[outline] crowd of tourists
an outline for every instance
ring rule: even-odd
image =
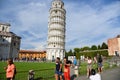
[[[102,65],[103,61],[102,56],[98,54],[97,55],[97,56],[93,58],[95,59],[93,59],[89,56],[87,59],[87,78],[90,78],[90,80],[101,80],[101,76],[100,75],[102,71],[102,69],[103,63]],[[94,66],[95,66],[95,67],[94,68]],[[99,73],[96,73],[97,72]]]
[[[62,65],[64,65],[64,79],[66,80],[70,80],[70,67],[72,63],[71,62],[70,60],[69,62],[67,58],[64,58],[64,63],[63,61],[64,64],[61,63],[63,62],[61,62],[59,57],[57,57],[56,62],[56,66],[55,75],[55,79],[58,80],[62,80],[63,76],[62,75]]]
[[[41,58],[35,58],[37,57],[32,58],[31,56],[31,58],[25,57],[21,58],[13,58],[13,61],[18,62],[45,62],[46,60],[46,58],[45,57]],[[9,59],[5,58],[0,58],[0,61],[7,61]]]
[[[74,69],[73,73],[77,78],[79,74],[79,69],[80,65],[79,65],[77,60],[75,57],[73,61],[68,60],[68,58],[64,57],[63,61],[62,62],[58,56],[55,61],[56,68],[55,69],[55,80],[73,80],[75,79],[71,79],[71,74],[70,76],[71,70],[72,67]],[[103,60],[101,55],[98,54],[96,57],[95,56],[93,60],[91,57],[87,57],[86,59],[87,67],[87,78],[91,80],[101,80],[101,78],[100,74],[102,71],[102,64]],[[15,78],[16,72],[16,68],[14,64],[12,59],[8,59],[7,62],[7,66],[3,68],[6,70],[6,79],[9,80],[14,80]],[[97,68],[93,68],[94,65],[97,65]]]
[[[73,80],[75,79],[71,79],[70,74],[71,67],[74,68],[74,74],[77,78],[79,74],[79,65],[77,65],[77,61],[76,58],[74,58],[73,63],[66,58],[64,58],[63,63],[61,62],[59,57],[57,57],[56,62],[55,78],[57,80]],[[101,76],[100,75],[102,71],[102,64],[103,60],[101,55],[98,54],[96,57],[95,56],[93,60],[91,57],[87,57],[86,61],[87,63],[87,78],[91,80],[101,80]],[[95,67],[93,69],[93,66],[97,66]]]

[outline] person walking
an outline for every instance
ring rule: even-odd
[[[101,78],[100,74],[96,73],[97,72],[93,69],[91,69],[91,74],[89,78],[91,80],[101,80]]]
[[[102,68],[103,64],[102,65],[103,60],[101,55],[99,54],[98,53],[95,59],[97,64],[99,74],[100,73],[102,72]]]
[[[62,80],[62,63],[60,62],[60,58],[58,56],[56,59],[56,66],[55,75],[55,79],[58,80]]]
[[[74,58],[73,63],[74,67],[75,66],[77,65],[77,61],[76,58]]]
[[[70,80],[70,70],[71,62],[69,61],[68,60],[65,56],[64,61],[64,79],[66,80]]]
[[[74,70],[74,74],[78,77],[78,66],[77,63],[78,65],[77,61],[76,56],[73,61]]]
[[[16,68],[14,64],[12,59],[8,59],[7,62],[7,67],[3,68],[6,70],[6,76],[7,80],[14,80],[15,79],[16,69]]]
[[[89,79],[91,68],[92,70],[92,60],[90,56],[88,56],[87,63],[87,76]]]

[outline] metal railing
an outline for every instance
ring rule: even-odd
[[[54,69],[53,68],[51,69],[44,69],[38,70],[34,70],[35,74],[34,75],[34,80],[53,80],[54,78]],[[28,80],[29,72],[30,71],[17,71],[15,78],[15,80]],[[1,73],[0,74],[0,80],[6,80],[6,76],[5,78],[6,74],[7,73],[3,72]]]

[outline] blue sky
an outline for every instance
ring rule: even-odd
[[[94,44],[96,44],[97,45],[102,43],[103,42],[107,42],[107,39],[112,38],[120,34],[120,0],[63,0],[65,4],[65,8],[67,12],[66,17],[66,49],[68,50],[77,47],[90,46]],[[49,10],[51,5],[51,1],[53,0],[0,0],[0,22],[7,22],[11,24],[11,31],[22,37],[21,44],[21,49],[32,49],[41,50],[45,49],[45,48],[47,44],[47,36],[48,24]]]

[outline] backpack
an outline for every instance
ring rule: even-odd
[[[98,60],[99,63],[103,62],[102,61],[102,57],[99,57]]]
[[[16,66],[14,70],[14,75],[18,74],[17,73]]]

